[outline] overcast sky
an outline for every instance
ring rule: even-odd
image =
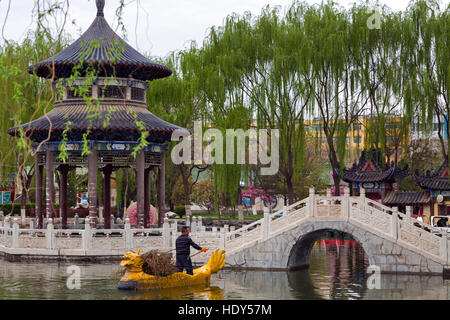
[[[169,52],[184,49],[192,39],[200,44],[204,38],[208,29],[212,26],[221,26],[226,16],[234,12],[240,14],[249,11],[255,14],[259,14],[265,5],[287,7],[293,0],[126,0],[127,5],[124,12],[124,21],[128,36],[128,42],[142,53],[148,53],[154,56],[166,56]],[[23,39],[26,33],[33,25],[32,11],[34,0],[11,0],[9,16],[3,32],[5,38],[19,41]],[[75,38],[87,29],[94,18],[96,14],[95,0],[70,0],[69,21],[64,29]],[[117,28],[117,19],[115,19],[115,11],[119,4],[119,0],[106,0],[105,17],[113,28]],[[394,10],[404,10],[407,6],[409,0],[398,0],[394,1],[382,0],[380,4],[386,4]],[[8,0],[0,0],[0,22],[3,26],[8,6]],[[337,0],[340,5],[347,7],[355,1],[347,0]],[[322,1],[307,0],[308,3],[319,3]],[[72,25],[73,19],[76,23],[76,27]],[[440,0],[444,3],[448,3],[448,0]]]

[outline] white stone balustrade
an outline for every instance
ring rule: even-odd
[[[206,231],[201,219],[193,219],[191,226],[191,238],[201,246],[213,249],[218,248],[226,249],[228,255],[232,255],[284,234],[303,224],[319,222],[334,223],[338,226],[348,223],[362,232],[368,232],[399,246],[445,265],[449,266],[449,253],[448,234],[440,231],[411,217],[409,212],[405,215],[396,208],[390,208],[365,197],[365,190],[361,189],[360,197],[351,197],[349,189],[345,188],[344,195],[339,197],[316,195],[314,188],[310,188],[308,198],[288,206],[284,206],[282,210],[272,213],[265,212],[264,218],[237,229],[233,226],[226,225],[219,230],[214,226],[211,231]],[[129,250],[136,250],[140,247],[143,252],[155,249],[166,251],[173,251],[175,247],[175,240],[179,235],[177,222],[166,218],[162,228],[140,229],[132,229],[129,219],[125,219],[124,229],[97,230],[91,228],[89,218],[85,218],[84,229],[59,230],[54,228],[53,219],[47,219],[45,230],[20,229],[18,218],[14,218],[11,226],[11,217],[7,216],[0,223],[0,249],[11,253],[30,255],[36,254],[34,248],[40,249],[39,254],[60,255],[120,256]],[[207,259],[208,255],[201,253],[194,260],[199,261]]]

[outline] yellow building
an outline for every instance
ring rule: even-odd
[[[403,119],[399,117],[392,117],[384,119],[384,135],[380,134],[379,122],[376,118],[370,117],[361,117],[348,128],[346,136],[346,162],[351,163],[358,160],[362,150],[380,147],[382,143],[381,139],[386,138],[386,149],[385,153],[391,161],[399,160],[407,146],[409,139],[409,132],[408,127],[402,130],[402,125]],[[327,145],[325,136],[323,132],[323,123],[321,119],[315,119],[313,120],[305,120],[305,128],[309,137],[319,139],[323,145]],[[338,125],[336,129],[335,139],[338,139]],[[370,132],[373,134],[368,134]]]

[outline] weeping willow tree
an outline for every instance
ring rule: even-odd
[[[365,149],[375,149],[381,151],[381,156],[384,160],[385,155],[389,158],[393,153],[396,163],[400,152],[399,148],[408,140],[407,121],[401,120],[402,84],[404,75],[401,65],[400,55],[402,46],[401,37],[401,14],[391,12],[386,6],[382,7],[380,29],[371,29],[367,27],[368,12],[370,12],[368,6],[355,6],[351,10],[351,24],[349,30],[352,51],[359,55],[360,67],[365,90],[364,95],[368,97],[368,109],[364,112],[365,120],[360,123],[365,126],[364,145]]]
[[[266,7],[257,18],[249,14],[228,16],[223,27],[212,28],[201,49],[203,66],[209,70],[210,78],[204,80],[213,86],[214,95],[210,94],[213,105],[214,115],[228,113],[227,105],[231,106],[242,104],[247,110],[251,121],[260,129],[270,128],[279,130],[280,174],[287,189],[289,201],[293,203],[295,196],[293,181],[294,175],[301,170],[304,160],[305,140],[303,114],[310,98],[304,80],[309,69],[308,61],[311,51],[304,44],[304,35],[295,22],[282,17],[279,8]],[[235,124],[229,128],[237,128]]]
[[[366,86],[362,80],[361,57],[354,39],[349,31],[352,25],[346,11],[338,9],[335,4],[330,3],[317,7],[300,8],[296,12],[296,19],[302,23],[313,54],[310,61],[311,67],[311,76],[307,79],[309,87],[314,98],[312,105],[308,110],[310,116],[315,117],[322,123],[323,137],[328,147],[328,157],[332,167],[335,195],[340,195],[340,172],[345,163],[345,159],[348,133],[351,127],[358,119],[365,109],[368,99],[364,94]]]
[[[205,101],[201,98],[202,86],[196,73],[197,70],[201,69],[197,55],[197,49],[193,46],[189,49],[170,54],[162,62],[173,70],[172,76],[153,83],[150,88],[147,95],[147,103],[150,107],[151,111],[163,119],[167,121],[188,129],[193,133],[195,121],[204,123],[205,105]],[[201,173],[207,170],[209,166],[202,163],[193,162],[194,154],[194,148],[188,156],[189,161],[178,164],[168,161],[167,172],[178,172],[181,179],[184,196],[183,200],[186,210],[186,215],[189,219],[191,215],[190,206],[190,198],[194,185],[198,182]],[[166,183],[169,199],[172,199],[172,192],[174,185],[178,180],[178,176],[168,180],[172,182],[172,187]],[[172,153],[173,149],[178,141],[170,144],[168,155]]]
[[[407,114],[424,132],[433,130],[433,122],[436,121],[438,126],[438,134],[443,157],[447,159],[450,155],[448,148],[448,138],[450,134],[449,118],[450,112],[450,86],[449,82],[450,72],[450,5],[441,10],[438,1],[424,1],[420,0],[411,3],[406,12],[403,24],[403,44],[405,48],[402,66],[408,74],[408,80],[405,86],[405,109]]]
[[[21,202],[25,202],[28,197],[34,170],[34,159],[31,153],[32,145],[23,136],[18,140],[6,134],[7,130],[22,123],[27,123],[43,115],[54,100],[54,96],[50,83],[42,80],[37,77],[30,76],[26,71],[29,65],[35,63],[48,55],[53,49],[54,45],[53,41],[40,32],[30,33],[22,43],[8,42],[0,48],[0,110],[3,115],[0,121],[0,127],[3,133],[0,137],[0,184],[4,185],[6,181],[10,179],[12,173],[19,176],[22,192]],[[57,49],[62,47],[61,42],[57,45]],[[13,144],[17,148],[10,148]]]
[[[215,149],[213,155],[216,159],[212,165],[214,179],[215,195],[215,211],[220,214],[219,205],[219,200],[225,206],[228,204],[235,209],[236,204],[240,205],[241,197],[240,186],[240,182],[248,176],[248,167],[247,163],[242,163],[242,159],[239,159],[241,151],[245,153],[248,145],[247,140],[244,144],[239,144],[237,139],[230,135],[230,132],[237,130],[247,131],[250,127],[251,121],[251,112],[246,108],[241,105],[236,105],[233,109],[229,110],[227,114],[216,116],[214,120],[214,125],[217,134],[220,134],[224,139],[221,138],[217,135],[210,135],[211,141],[210,147],[213,144]],[[223,140],[221,146],[217,139]],[[222,148],[220,156],[218,148]],[[238,150],[240,146],[245,150]],[[223,199],[218,199],[220,194]],[[233,210],[233,216],[235,216],[235,210]]]

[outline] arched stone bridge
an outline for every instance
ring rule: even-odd
[[[395,208],[389,208],[367,198],[363,190],[360,197],[350,197],[347,188],[343,197],[317,196],[314,189],[310,189],[310,196],[306,199],[287,207],[282,211],[271,214],[266,213],[264,218],[233,232],[226,233],[223,245],[227,252],[227,261],[230,265],[251,269],[284,270],[309,267],[309,255],[313,245],[323,233],[330,229],[341,231],[352,235],[362,246],[371,264],[379,267],[382,273],[427,274],[437,274],[441,275],[449,269],[449,261],[450,249],[448,235],[434,228],[400,212]]]

